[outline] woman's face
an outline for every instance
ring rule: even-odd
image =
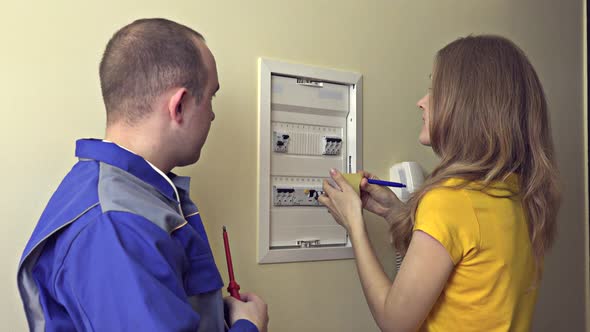
[[[430,88],[425,96],[420,99],[417,103],[417,105],[422,112],[422,116],[423,124],[419,136],[419,142],[424,145],[429,146],[431,145],[430,136],[429,126],[430,116],[430,106],[429,108],[430,100]]]

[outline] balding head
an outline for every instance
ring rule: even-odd
[[[207,79],[207,69],[204,65],[202,55],[197,43],[203,41],[202,35],[186,26],[164,19],[142,19],[134,22],[117,31],[108,43],[100,64],[100,76],[101,88],[107,113],[107,125],[122,121],[130,125],[134,125],[152,111],[152,107],[157,97],[171,88],[178,87],[184,87],[199,100],[203,94]]]

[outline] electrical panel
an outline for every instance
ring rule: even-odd
[[[336,168],[343,172],[355,172],[360,169],[361,153],[360,135],[361,79],[360,74],[269,60],[260,59],[259,120],[259,228],[258,259],[260,263],[270,263],[352,258],[353,254],[346,230],[335,222],[325,207],[317,201],[323,193],[322,180],[329,178],[329,169]]]

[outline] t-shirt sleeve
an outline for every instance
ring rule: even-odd
[[[448,252],[454,264],[458,264],[464,258],[475,251],[479,245],[479,228],[472,204],[467,194],[460,189],[444,188],[437,188],[426,193],[420,202],[417,209],[415,219],[414,231],[420,230],[428,234],[442,244]]]

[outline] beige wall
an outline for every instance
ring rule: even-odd
[[[218,61],[221,90],[214,102],[217,116],[200,163],[179,171],[194,177],[192,194],[203,214],[220,269],[225,271],[220,230],[223,223],[230,228],[237,278],[243,289],[259,293],[270,305],[271,331],[377,331],[360,290],[353,260],[258,266],[256,262],[256,217],[257,57],[262,56],[360,72],[364,77],[364,167],[385,178],[389,165],[404,160],[416,160],[430,170],[437,160],[430,150],[416,144],[421,121],[414,105],[426,90],[434,52],[456,37],[472,33],[496,33],[512,38],[528,53],[545,86],[551,109],[552,122],[564,187],[564,202],[560,217],[560,238],[548,258],[535,321],[535,331],[580,331],[584,329],[585,297],[585,229],[583,92],[582,83],[582,1],[523,0],[469,1],[358,1],[278,0],[254,1],[152,1],[111,0],[93,1],[3,1],[0,5],[0,88],[2,172],[0,255],[0,315],[5,331],[25,330],[25,321],[15,282],[17,263],[24,246],[49,196],[73,162],[74,140],[81,137],[102,137],[104,119],[97,74],[99,58],[110,35],[121,26],[138,17],[166,17],[185,23],[203,33]],[[391,274],[393,256],[386,242],[385,226],[369,216],[369,229],[386,268]]]

